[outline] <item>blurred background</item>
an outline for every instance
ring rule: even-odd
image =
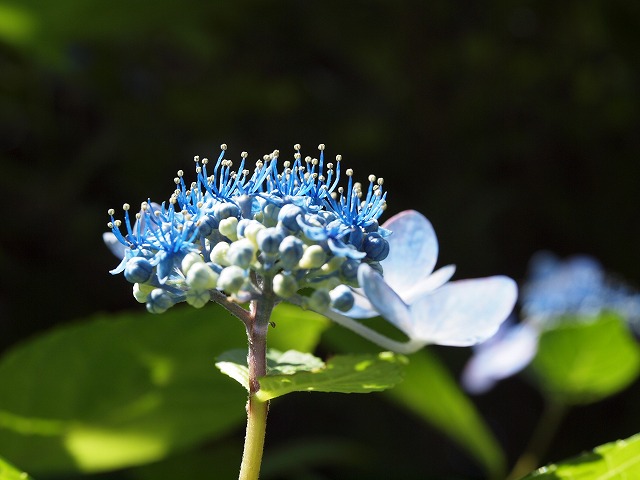
[[[634,286],[640,284],[640,56],[640,2],[620,0],[549,2],[491,0],[475,1],[205,1],[0,0],[0,182],[6,210],[0,225],[0,349],[5,349],[37,333],[95,312],[143,308],[132,300],[129,284],[107,272],[118,263],[101,242],[109,208],[169,196],[177,169],[191,173],[193,156],[218,157],[221,142],[230,145],[227,157],[236,161],[245,149],[253,161],[278,148],[282,159],[293,154],[293,143],[301,143],[303,155],[317,155],[317,144],[326,143],[329,159],[339,153],[362,181],[371,173],[384,177],[388,196],[387,217],[407,208],[419,210],[432,221],[440,240],[440,265],[456,263],[458,278],[506,273],[521,282],[532,253],[545,248],[562,255],[587,252]],[[394,460],[416,474],[426,462],[432,470],[479,477],[481,471],[445,437],[373,395],[285,398],[270,418],[268,448],[273,449],[313,432],[356,439],[389,456],[377,468]],[[610,400],[572,411],[554,445],[554,460],[638,431],[637,403],[640,393],[637,385]],[[513,378],[488,394],[474,399],[512,461],[522,448],[542,406],[538,394],[525,382]],[[470,352],[466,349],[436,349],[457,376]],[[315,421],[304,420],[310,411],[319,413]]]

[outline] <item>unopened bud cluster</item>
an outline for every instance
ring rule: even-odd
[[[301,157],[299,144],[295,146],[294,160],[279,164],[279,152],[275,151],[259,160],[252,171],[245,169],[248,155],[243,152],[237,170],[225,157],[226,145],[222,145],[222,151],[212,170],[208,160],[195,158],[195,180],[188,185],[181,170],[174,180],[175,189],[168,201],[161,204],[144,202],[133,220],[128,203],[124,205],[124,220],[116,220],[114,210],[108,211],[111,219],[108,225],[117,240],[124,247],[122,263],[110,273],[122,273],[133,286],[133,296],[153,313],[161,313],[177,303],[185,301],[198,309],[213,299],[215,292],[223,292],[230,300],[241,303],[272,295],[284,300],[305,291],[304,301],[309,308],[320,311],[332,308],[342,311],[350,310],[355,300],[350,287],[357,287],[357,268],[363,261],[380,270],[379,262],[387,256],[390,247],[385,239],[389,232],[378,226],[377,220],[386,206],[382,180],[370,175],[367,189],[352,180],[353,170],[346,170],[347,186],[339,186],[341,157],[337,155],[335,163],[324,163],[324,145],[319,146],[319,158]]]

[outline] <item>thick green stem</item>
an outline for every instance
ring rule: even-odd
[[[513,480],[518,479],[529,473],[538,467],[541,459],[545,454],[567,410],[566,406],[552,400],[548,400],[543,413],[534,431],[527,447],[524,452],[517,461],[506,480]]]
[[[268,402],[260,401],[256,396],[256,392],[260,389],[259,378],[265,376],[267,372],[266,365],[266,358],[267,334],[271,313],[275,305],[269,285],[263,285],[263,295],[258,299],[251,302],[251,318],[247,325],[248,346],[249,388],[249,397],[247,405],[247,425],[244,448],[239,480],[258,480],[263,452],[266,428],[266,421],[268,409]]]

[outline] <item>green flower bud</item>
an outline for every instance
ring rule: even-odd
[[[311,245],[304,251],[303,255],[298,264],[299,267],[303,269],[309,269],[320,268],[325,262],[327,257],[324,251],[321,246],[317,245]]]
[[[293,276],[288,274],[279,273],[273,277],[273,291],[279,296],[283,298],[288,298],[294,295],[297,291],[299,287],[297,282]]]
[[[235,217],[230,217],[224,219],[220,221],[219,226],[219,232],[226,237],[233,241],[238,239],[237,235],[237,231],[238,219]]]
[[[205,305],[211,300],[211,296],[209,290],[190,289],[186,294],[186,302],[190,305],[196,308],[201,308]]]
[[[258,246],[257,241],[257,235],[259,231],[267,228],[258,221],[251,221],[246,227],[244,231],[244,237],[251,241],[255,248]]]
[[[201,263],[194,263],[188,271],[186,277],[186,282],[192,289],[205,290],[215,288],[218,280],[218,274],[211,269],[208,265],[203,262]]]
[[[236,293],[243,287],[245,280],[245,272],[240,266],[232,265],[223,269],[220,274],[217,283],[218,287],[228,293]]]
[[[211,251],[210,258],[211,262],[222,266],[226,266],[231,265],[227,257],[227,253],[230,246],[228,242],[222,241],[214,245]]]
[[[200,254],[194,252],[190,252],[182,259],[181,266],[182,272],[186,275],[191,267],[195,264],[200,263],[204,263],[204,260]]]
[[[155,287],[147,284],[135,283],[133,286],[133,295],[136,300],[140,303],[146,303],[149,295]]]

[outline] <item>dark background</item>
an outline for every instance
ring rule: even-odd
[[[316,155],[316,145],[325,143],[330,158],[339,153],[362,181],[370,172],[385,178],[390,215],[411,207],[423,212],[435,226],[441,245],[440,265],[457,263],[457,278],[503,273],[522,281],[530,255],[542,248],[562,254],[590,253],[631,284],[639,284],[640,186],[640,2],[618,0],[553,2],[549,1],[243,1],[239,2],[58,0],[54,2],[0,1],[0,159],[4,212],[0,225],[0,349],[45,329],[96,312],[138,308],[124,279],[107,274],[118,262],[102,244],[108,208],[168,197],[176,170],[192,171],[192,156],[217,157],[221,142],[229,145],[228,158],[236,160],[245,149],[254,161],[276,148],[289,157],[294,143],[301,142],[303,155]],[[561,456],[638,431],[625,415],[639,394],[633,390],[608,402],[574,411],[555,447]],[[513,380],[477,401],[512,456],[520,449],[541,405],[537,393],[521,380]],[[454,453],[439,456],[434,462],[468,473],[460,464],[461,453],[433,430],[410,432],[414,420],[399,412],[395,431]],[[469,351],[438,349],[457,373]],[[343,423],[362,407],[356,397],[341,404]],[[617,411],[609,425],[585,420]],[[367,406],[377,413],[380,400],[366,400]],[[508,425],[498,417],[510,411]]]

